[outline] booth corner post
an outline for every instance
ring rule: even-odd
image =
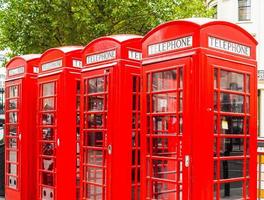
[[[144,36],[142,43],[142,94],[141,125],[142,129],[141,142],[142,155],[141,164],[141,199],[150,199],[219,200],[223,198],[234,199],[256,199],[256,154],[257,94],[257,87],[256,40],[248,33],[238,26],[227,22],[198,18],[167,22],[157,27]]]
[[[139,113],[140,101],[140,71],[141,49],[141,36],[133,35],[113,35],[96,39],[87,45],[84,49],[82,59],[83,65],[81,79],[81,87],[83,92],[81,95],[81,123],[83,126],[81,129],[81,199],[99,199],[103,200],[120,199],[139,199],[140,177],[140,117]]]
[[[36,199],[36,189],[37,181],[36,176],[37,156],[36,145],[37,147],[36,136],[36,114],[37,82],[37,77],[40,55],[36,54],[32,54],[30,55],[16,56],[9,61],[6,66],[7,72],[5,87],[6,94],[5,95],[5,154],[5,200],[21,200]]]
[[[38,180],[37,199],[50,200],[79,199],[79,168],[78,164],[79,154],[78,150],[79,142],[79,128],[80,130],[79,111],[80,80],[81,58],[81,54],[83,47],[79,46],[66,46],[64,47],[52,48],[43,53],[40,59],[40,71],[38,77],[38,87],[37,112],[38,128],[37,132],[38,138]]]

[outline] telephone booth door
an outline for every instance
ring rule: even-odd
[[[40,70],[38,78],[38,155],[38,200],[55,200],[70,199],[72,200],[79,199],[79,158],[78,143],[80,127],[80,78],[81,56],[82,47],[75,46],[69,47],[61,47],[49,49],[43,54],[40,60]]]
[[[21,165],[20,158],[20,144],[21,136],[20,125],[21,121],[19,119],[20,114],[18,105],[22,103],[20,102],[21,92],[21,80],[16,80],[18,81],[6,82],[6,121],[5,125],[6,133],[5,137],[6,145],[6,181],[7,188],[11,188],[11,189],[19,191],[21,181],[20,170]],[[17,194],[12,197],[14,198],[20,199],[20,195],[18,192]],[[7,192],[7,199],[9,195]]]
[[[88,73],[83,80],[84,82],[83,94],[84,100],[84,107],[83,118],[84,118],[82,142],[83,154],[84,155],[82,159],[83,167],[83,179],[85,180],[83,184],[83,191],[84,195],[87,199],[100,200],[106,199],[107,193],[110,189],[111,185],[107,184],[107,176],[110,176],[110,172],[109,165],[110,159],[108,155],[111,154],[111,137],[108,133],[108,112],[109,90],[111,69],[103,69],[101,70],[96,70]]]
[[[58,137],[57,136],[57,125],[56,121],[57,111],[57,93],[58,81],[51,80],[47,80],[39,82],[39,98],[38,102],[39,106],[39,125],[40,129],[38,139],[39,137],[39,164],[40,162],[39,169],[39,182],[42,199],[49,200],[56,199],[55,193],[56,183],[56,167],[57,159],[56,148],[58,144],[57,141]]]
[[[126,199],[139,200],[140,190],[140,130],[140,99],[139,95],[140,87],[140,70],[141,48],[141,36],[133,35],[115,35],[98,38],[94,40],[85,47],[83,51],[83,65],[81,77],[81,160],[81,199],[98,200]]]
[[[255,126],[254,122],[256,118],[253,114],[256,108],[256,99],[254,94],[256,94],[255,83],[255,68],[248,65],[244,65],[221,61],[221,65],[217,59],[209,58],[208,63],[209,69],[213,75],[213,79],[212,83],[214,94],[214,199],[218,200],[223,199],[230,199],[234,200],[245,199],[252,199],[253,196],[257,197],[253,192],[255,183],[253,183],[255,175],[249,173],[254,170],[256,163],[251,163],[250,160],[256,161],[255,154],[254,143],[251,142],[254,132],[252,128]]]
[[[147,65],[143,65],[143,95],[142,99],[143,103],[142,107],[143,120],[142,147],[146,156],[143,159],[143,165],[142,169],[144,169],[142,176],[142,183],[146,191],[142,191],[141,199],[159,199],[174,200],[189,199],[189,153],[190,141],[188,133],[183,131],[185,124],[185,117],[183,113],[184,105],[184,98],[187,94],[188,80],[185,78],[189,67],[189,59],[179,59],[162,63]]]
[[[41,55],[35,55],[31,54],[31,55],[16,56],[9,61],[6,67],[7,71],[5,87],[6,94],[5,95],[5,164],[5,196],[7,200],[14,200],[12,199],[20,200],[35,199],[36,195],[36,164],[37,166],[36,157],[37,157],[36,150],[37,143],[36,142],[36,101],[37,97],[36,88],[36,81],[38,69],[39,59]]]

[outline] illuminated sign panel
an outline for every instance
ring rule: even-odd
[[[128,58],[134,60],[142,60],[142,53],[141,52],[133,51],[129,50],[128,53]]]
[[[8,73],[9,76],[12,76],[24,73],[25,71],[25,70],[24,66],[22,66],[12,69],[9,70]]]
[[[109,51],[97,54],[89,55],[86,57],[86,62],[87,64],[91,64],[93,63],[105,61],[113,59],[117,58],[116,57],[116,50],[113,50]]]
[[[148,46],[148,54],[151,55],[152,55],[169,51],[181,49],[189,47],[192,47],[193,42],[193,38],[192,36],[188,36],[186,37],[180,38],[173,40],[168,41],[166,42],[155,44]]]
[[[233,53],[245,56],[250,56],[250,47],[236,43],[225,40],[224,40],[217,38],[209,36],[208,39],[208,45],[209,47],[217,49],[222,50]]]
[[[43,64],[42,64],[41,68],[42,66],[42,71],[45,71],[57,68],[62,67],[62,60],[60,60],[62,59],[50,62]]]

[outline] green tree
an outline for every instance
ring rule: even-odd
[[[214,11],[207,8],[204,0],[0,0],[0,48],[9,48],[15,54],[40,53],[49,48],[57,46],[70,45],[76,45],[78,44],[85,45],[90,41],[98,37],[105,35],[125,33],[144,34],[157,25],[166,21],[176,19],[190,17],[209,17],[213,15]]]

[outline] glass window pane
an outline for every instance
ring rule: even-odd
[[[177,130],[177,125],[180,123],[177,120],[176,116],[156,116],[154,117],[153,118],[153,134],[176,134]]]
[[[9,135],[11,136],[15,136],[17,133],[17,125],[10,125],[8,126],[9,128]]]
[[[221,133],[224,134],[243,134],[244,117],[228,116],[222,116],[221,119]]]
[[[8,107],[11,111],[13,109],[17,109],[18,107],[18,100],[16,99],[11,99],[13,100],[9,100],[9,105]]]
[[[9,115],[9,123],[17,123],[17,118],[18,120],[17,116],[17,112],[10,112]]]
[[[218,88],[218,70],[216,67],[214,70],[214,88]]]
[[[90,96],[89,99],[89,111],[99,111],[103,110],[104,104],[104,96],[102,95],[98,96]]]
[[[176,112],[177,102],[176,97],[176,93],[167,93],[165,94],[154,94],[153,96],[153,100],[152,104],[153,108],[153,112]]]
[[[103,92],[104,90],[104,77],[99,77],[97,78],[89,79],[89,88],[88,86],[89,90],[88,93],[94,93]]]
[[[229,183],[221,184],[220,188],[221,198],[221,199],[226,200],[239,200],[244,199],[243,196],[243,183],[241,182],[233,182]]]
[[[244,139],[240,138],[222,138],[221,145],[221,156],[243,156],[244,154],[245,149],[244,148]]]
[[[243,95],[239,95],[227,93],[221,93],[220,98],[221,107],[221,111],[228,112],[243,113],[244,111],[244,97]]]
[[[48,96],[53,96],[55,93],[55,82],[49,82],[51,83],[47,83],[43,84],[43,97]]]
[[[54,154],[54,144],[50,143],[43,143],[42,146],[42,154],[44,155],[48,155],[49,156]]]
[[[237,91],[244,91],[244,75],[239,73],[233,72],[222,70],[221,71],[221,81],[220,85],[221,89]]]
[[[53,97],[51,98],[47,98],[43,99],[43,110],[54,110],[55,106],[54,108],[54,98]]]
[[[43,128],[42,131],[42,136],[43,140],[54,140],[54,135],[53,128]]]
[[[90,132],[85,134],[84,143],[85,146],[102,147],[103,145],[103,133],[101,132]]]
[[[154,91],[167,90],[172,89],[176,89],[177,84],[176,79],[176,70],[168,70],[170,71],[157,72],[153,73],[152,78],[152,90]]]
[[[10,86],[9,89],[9,97],[11,98],[18,97],[18,86]]]
[[[104,122],[103,115],[101,114],[89,114],[88,117],[88,128],[102,128],[104,124],[102,123]]]
[[[221,169],[221,179],[223,179],[236,178],[243,177],[243,171],[244,161],[242,160],[222,160],[220,161]]]
[[[42,114],[42,124],[45,125],[53,125],[54,123],[54,114],[50,113],[46,113]]]

